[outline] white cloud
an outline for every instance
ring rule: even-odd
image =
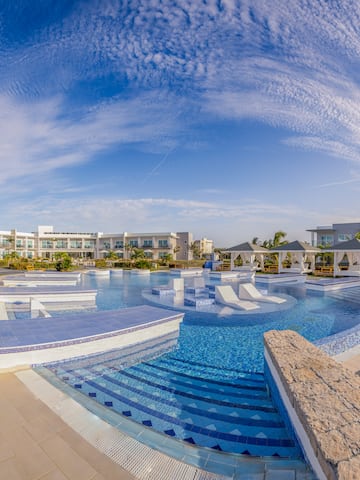
[[[135,143],[148,149],[153,145],[155,151],[166,149],[173,142],[169,139],[175,129],[176,115],[171,115],[171,107],[166,115],[155,101],[155,97],[151,94],[145,97],[140,96],[133,100],[117,101],[106,105],[102,105],[76,119],[70,119],[65,114],[65,107],[59,98],[44,102],[28,102],[20,103],[0,95],[0,183],[16,177],[35,176],[61,168],[72,166],[91,160],[97,154],[115,145],[130,144]],[[162,94],[155,96],[157,101]]]
[[[38,99],[58,91],[65,96],[76,83],[114,75],[120,85],[129,83],[134,88],[167,92],[179,90],[184,102],[179,109],[191,116],[195,101],[205,113],[228,118],[253,118],[277,127],[284,127],[301,135],[325,138],[327,153],[340,157],[348,149],[346,157],[355,161],[359,153],[360,135],[360,91],[357,79],[357,60],[360,54],[358,27],[360,20],[360,4],[347,1],[337,5],[332,2],[302,2],[250,0],[239,2],[232,0],[197,2],[186,0],[143,1],[130,0],[125,4],[119,0],[94,0],[86,2],[78,2],[61,21],[52,23],[36,32],[22,48],[4,50],[0,71],[1,88],[6,95]],[[66,134],[66,155],[62,156],[57,151],[54,158],[44,162],[44,168],[85,161],[87,152],[93,153],[112,144],[115,127],[121,142],[138,141],[141,136],[147,139],[150,133],[145,124],[141,104],[124,101],[93,115],[88,114],[89,122],[69,123],[67,127],[56,115],[45,119],[45,129],[51,126],[61,142]],[[169,119],[169,102],[164,93],[157,101],[157,119],[166,116],[165,124]],[[321,142],[294,138],[293,145],[324,151]],[[30,130],[34,143],[42,139],[41,132],[37,132],[34,125]],[[85,155],[81,155],[76,147],[79,137],[85,141]],[[183,134],[183,124],[177,126]],[[22,118],[24,124],[28,118]]]

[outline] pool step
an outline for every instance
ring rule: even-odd
[[[358,304],[360,304],[360,287],[353,287],[355,288],[351,288],[345,289],[347,290],[330,292],[327,295],[332,298],[339,300],[351,302]]]
[[[176,351],[162,356],[157,359],[159,364],[170,365],[172,369],[181,372],[188,374],[189,371],[203,378],[207,378],[210,380],[214,380],[218,379],[232,382],[242,384],[246,381],[248,381],[250,385],[265,384],[263,373],[249,372],[245,372],[241,370],[229,369],[192,361],[191,362],[175,357]]]
[[[137,365],[124,370],[118,370],[110,361],[105,369],[97,367],[64,370],[61,374],[64,380],[85,395],[128,418],[149,428],[194,445],[211,448],[215,450],[253,456],[270,456],[292,458],[301,458],[299,448],[289,436],[279,415],[268,397],[265,385],[258,382],[251,388],[248,378],[243,379],[245,385],[241,385],[241,379],[231,382],[208,382],[201,377],[178,375],[169,368],[164,367],[164,362],[153,361],[146,364]]]

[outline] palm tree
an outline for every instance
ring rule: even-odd
[[[254,237],[251,242],[252,244],[257,245],[259,240],[259,238],[258,237]]]
[[[105,255],[105,259],[109,261],[112,265],[114,261],[118,260],[118,255],[112,250],[111,250]]]
[[[126,253],[126,257],[129,258],[130,258],[134,249],[133,245],[129,244],[130,243],[125,243],[124,248]]]
[[[14,251],[7,253],[4,258],[7,262],[7,267],[9,267],[11,263],[17,263],[20,258],[20,256],[18,252]]]
[[[286,237],[287,233],[283,231],[278,231],[276,232],[275,232],[273,240],[273,247],[277,247],[285,244],[289,242],[282,240]]]
[[[143,249],[135,248],[134,247],[131,255],[131,259],[133,260],[137,260],[144,259],[145,257],[145,253]]]
[[[201,254],[200,248],[198,246],[196,242],[192,242],[189,247],[189,250],[192,252],[194,260],[195,259],[200,258]]]
[[[289,242],[282,240],[286,237],[287,233],[283,231],[279,231],[275,232],[273,239],[265,240],[263,241],[262,246],[265,248],[269,248],[269,249],[283,245]]]

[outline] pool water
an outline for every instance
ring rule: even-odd
[[[353,327],[360,323],[360,312],[359,305],[326,295],[321,295],[307,292],[303,284],[295,285],[271,285],[270,290],[271,294],[282,293],[295,297],[297,301],[293,307],[287,310],[263,314],[256,313],[226,316],[216,314],[204,313],[198,310],[186,311],[181,328],[176,356],[180,359],[205,365],[216,365],[225,369],[230,369],[263,373],[263,335],[266,331],[274,329],[290,329],[296,331],[310,341],[315,341]],[[171,276],[167,273],[157,273],[147,276],[133,275],[128,271],[121,277],[96,278],[86,275],[82,276],[82,287],[87,288],[98,288],[97,305],[99,309],[105,310],[136,306],[147,302],[141,295],[142,291],[156,285],[167,285]],[[346,290],[357,290],[359,287]],[[209,283],[217,283],[209,279]]]

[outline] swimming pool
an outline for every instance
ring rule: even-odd
[[[295,471],[304,473],[304,478],[312,478],[293,433],[287,429],[269,394],[263,373],[263,332],[274,329],[293,329],[312,342],[351,328],[360,323],[359,303],[345,301],[338,297],[307,292],[303,284],[285,284],[269,286],[269,292],[293,296],[296,301],[289,309],[276,312],[226,315],[206,313],[196,310],[187,310],[175,345],[166,353],[139,360],[141,355],[130,361],[131,355],[124,350],[48,365],[47,370],[78,396],[96,402],[103,408],[138,425],[138,430],[130,429],[131,435],[141,438],[144,428],[194,447],[250,458],[282,458],[296,463]],[[136,276],[124,271],[123,276],[96,277],[83,275],[81,287],[98,289],[97,308],[101,310],[119,309],[148,303],[141,293],[154,285],[166,285],[171,277],[166,273],[158,273],[147,276]],[[167,443],[165,450],[181,460],[183,454],[181,449]],[[233,467],[229,456],[227,461],[216,471],[222,473]]]
[[[270,285],[270,293],[282,293],[296,298],[296,304],[287,310],[264,314],[218,315],[187,309],[181,328],[176,355],[181,359],[206,365],[216,365],[223,368],[263,373],[263,332],[274,329],[290,329],[296,331],[310,341],[314,341],[348,329],[360,324],[360,310],[358,304],[341,300],[328,295],[307,292],[304,284],[295,284],[291,285]],[[146,276],[134,275],[125,271],[122,277],[113,276],[97,278],[86,275],[82,275],[81,286],[85,288],[98,288],[97,303],[98,309],[109,310],[140,305],[148,302],[142,296],[142,291],[156,285],[166,285],[170,278],[170,274],[160,272]],[[208,280],[215,284],[219,282]]]

